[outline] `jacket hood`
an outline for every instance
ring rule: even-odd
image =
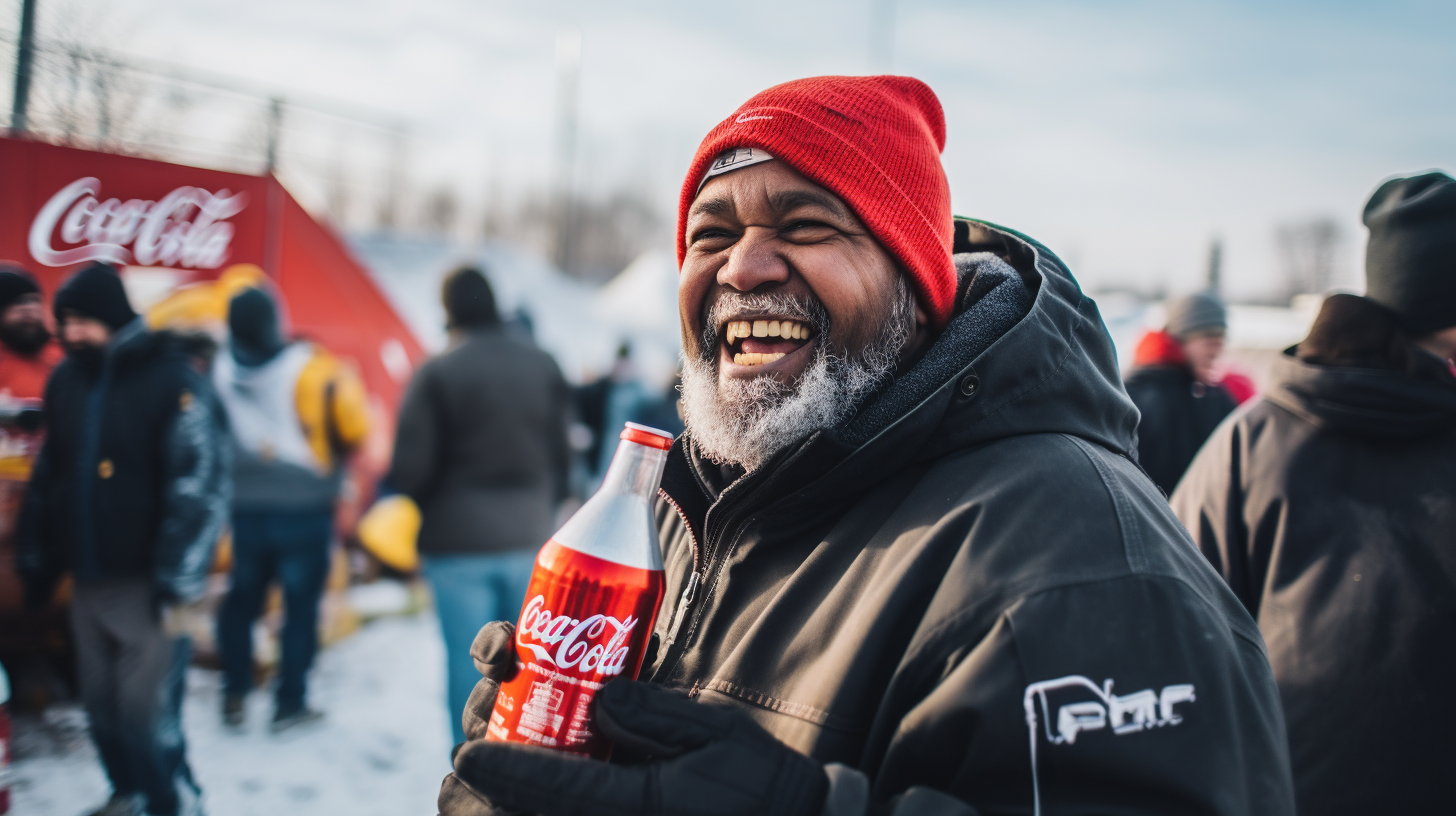
[[[817,432],[764,465],[776,483],[800,488],[790,500],[823,495],[823,491],[853,495],[907,464],[939,458],[963,448],[1024,434],[1062,433],[1080,437],[1135,460],[1138,412],[1123,388],[1113,343],[1094,302],[1083,294],[1069,270],[1047,248],[1020,233],[981,221],[956,219],[954,249],[959,281],[954,312],[946,327],[919,360],[840,428]]]
[[[1456,378],[1442,368],[1441,361],[1431,356],[1428,376],[1415,376],[1404,371],[1314,364],[1297,358],[1294,349],[1289,349],[1276,361],[1273,371],[1273,384],[1268,399],[1318,427],[1360,436],[1390,439],[1413,438],[1456,427]]]

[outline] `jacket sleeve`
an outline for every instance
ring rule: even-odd
[[[27,607],[36,608],[45,606],[49,601],[62,571],[61,559],[46,529],[46,500],[53,487],[50,445],[44,444],[34,463],[16,526],[15,539],[16,570],[23,584]]]
[[[954,631],[932,636],[919,651],[920,672],[907,672],[900,689],[909,699],[889,732],[870,736],[888,743],[878,767],[866,767],[867,779],[858,796],[849,796],[835,773],[825,816],[927,813],[963,814],[1060,813],[1291,815],[1294,811],[1288,757],[1277,690],[1255,630],[1235,632],[1216,608],[1177,577],[1127,575],[1106,580],[1047,589],[1012,604],[984,637],[957,644]],[[946,796],[965,804],[958,811]]]
[[[232,458],[225,414],[209,382],[189,368],[184,375],[178,409],[163,435],[164,481],[164,512],[154,557],[154,584],[159,595],[170,600],[189,600],[200,595],[218,542],[227,520],[232,496]]]
[[[423,507],[433,489],[440,465],[439,448],[443,434],[433,392],[432,366],[427,364],[417,369],[407,389],[401,404],[396,430],[391,465],[386,479],[389,485],[407,495]]]
[[[1170,499],[1173,511],[1189,532],[1198,548],[1224,579],[1252,616],[1257,618],[1267,562],[1258,556],[1261,551],[1267,553],[1273,542],[1261,548],[1245,520],[1244,466],[1247,460],[1245,441],[1248,435],[1245,421],[1227,422],[1217,430],[1195,458]]]

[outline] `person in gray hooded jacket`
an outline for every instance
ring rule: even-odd
[[[774,87],[745,104],[707,137],[684,184],[679,228],[686,430],[669,455],[658,507],[668,590],[640,681],[609,682],[595,699],[595,723],[616,744],[611,764],[482,738],[497,684],[516,668],[509,623],[483,629],[473,651],[484,674],[464,723],[469,736],[439,794],[440,813],[627,814],[934,814],[1117,813],[1290,814],[1292,798],[1278,697],[1255,625],[1198,553],[1158,492],[1134,462],[1136,412],[1121,386],[1111,341],[1094,304],[1050,251],[1013,231],[950,216],[948,187],[938,159],[945,128],[939,103],[925,85],[905,77],[823,77]]]

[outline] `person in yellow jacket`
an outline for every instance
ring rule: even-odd
[[[218,617],[218,644],[224,671],[223,719],[228,725],[242,725],[245,698],[252,685],[252,630],[271,580],[277,579],[283,588],[285,620],[281,634],[281,657],[272,728],[276,732],[323,716],[306,704],[306,675],[317,647],[318,608],[328,568],[334,506],[342,479],[345,457],[363,442],[368,429],[365,393],[357,374],[319,345],[305,341],[285,342],[280,330],[277,305],[265,290],[247,287],[229,302],[227,348],[215,360],[212,375],[229,418],[235,443],[235,493],[233,507],[233,564],[230,589]]]

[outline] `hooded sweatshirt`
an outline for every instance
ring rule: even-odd
[[[711,702],[740,707],[784,743],[826,764],[832,784],[824,813],[1084,813],[1292,814],[1287,752],[1277,694],[1257,629],[1245,610],[1190,542],[1160,494],[1135,463],[1137,412],[1120,384],[1113,346],[1095,306],[1051,252],[1022,235],[983,223],[957,220],[954,245],[960,281],[950,322],[925,355],[841,427],[815,433],[754,471],[730,480],[697,453],[690,431],[675,444],[663,478],[659,515],[668,589],[655,629],[660,643],[642,676]]]
[[[1258,623],[1266,642],[1287,720],[1299,812],[1320,815],[1449,812],[1452,797],[1446,779],[1456,760],[1448,729],[1456,719],[1456,700],[1448,689],[1456,670],[1456,378],[1443,361],[1409,344],[1385,309],[1364,298],[1338,294],[1328,299],[1309,338],[1277,360],[1268,396],[1219,429],[1200,453],[1172,498],[1173,509]]]

